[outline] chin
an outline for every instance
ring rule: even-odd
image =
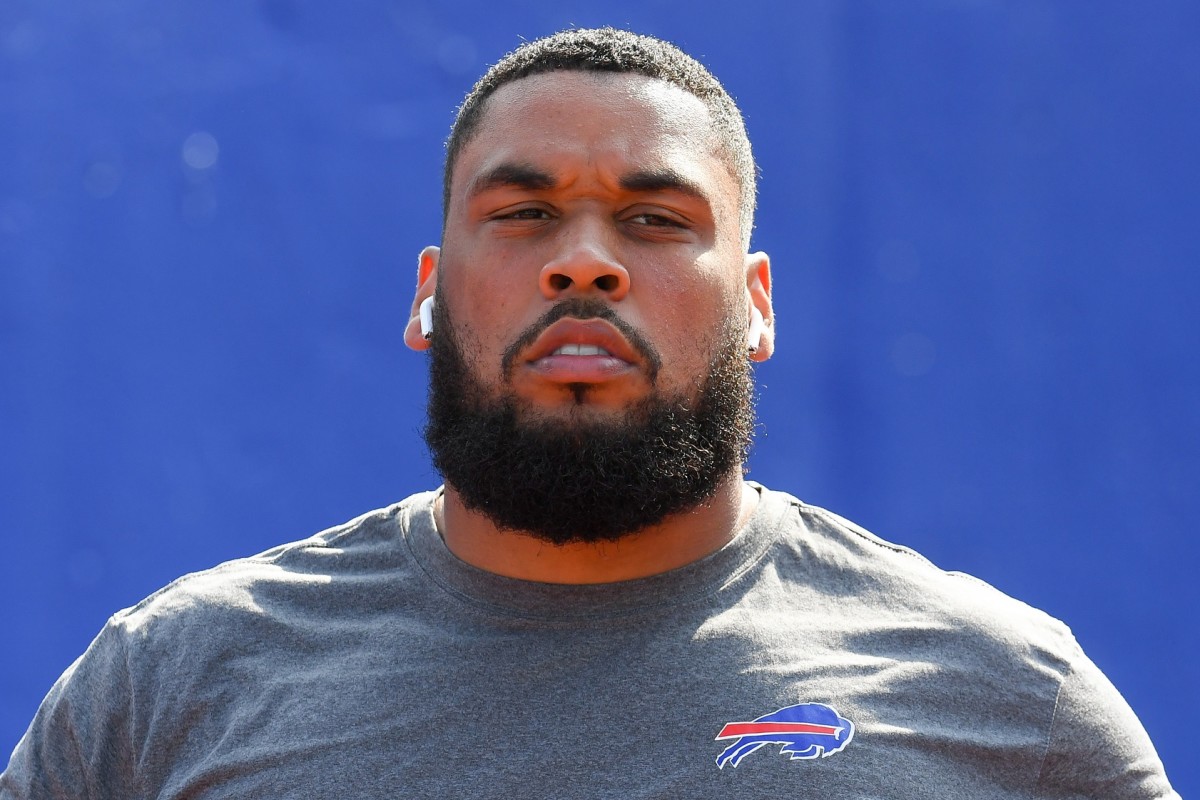
[[[554,387],[554,391],[529,397],[515,392],[509,395],[514,401],[514,407],[521,418],[527,420],[550,418],[594,419],[615,418],[626,418],[651,397],[649,392],[637,392],[602,384],[580,383],[570,383]]]

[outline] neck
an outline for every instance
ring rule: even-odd
[[[672,516],[658,524],[634,532],[615,541],[553,545],[528,533],[498,529],[489,518],[464,506],[459,495],[449,484],[435,509],[437,524],[450,551],[459,559],[478,568],[507,577],[538,582],[569,584],[605,583],[646,577],[681,567],[709,555],[728,543],[748,522],[758,503],[758,493],[741,481],[740,468],[722,481],[714,495],[707,501],[687,511]]]

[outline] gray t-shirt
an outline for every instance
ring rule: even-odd
[[[585,586],[532,583],[499,577],[457,561],[437,536],[430,491],[307,539],[187,576],[112,618],[87,651],[53,687],[0,780],[0,798],[377,798],[392,797],[717,798],[798,797],[877,798],[1177,798],[1138,719],[1060,623],[966,575],[943,572],[909,550],[887,543],[833,514],[759,487],[763,499],[749,527],[719,552],[675,571],[629,582]]]

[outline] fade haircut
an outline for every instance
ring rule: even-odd
[[[571,29],[524,44],[503,58],[483,75],[468,94],[458,112],[446,144],[447,151],[443,177],[443,220],[448,214],[453,171],[461,151],[479,130],[488,98],[504,85],[529,76],[556,71],[605,72],[635,74],[666,81],[700,99],[709,111],[718,149],[739,184],[739,218],[743,243],[748,247],[756,203],[756,169],[742,116],[736,104],[718,80],[700,63],[670,43],[651,37],[607,27],[598,29]]]

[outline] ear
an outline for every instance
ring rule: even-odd
[[[417,278],[417,286],[410,312],[410,317],[404,331],[404,342],[411,350],[420,351],[428,349],[430,345],[429,341],[422,335],[419,314],[420,305],[425,299],[434,296],[437,279],[437,268],[440,256],[440,247],[428,246],[421,251],[419,256]]]
[[[769,257],[763,252],[746,254],[745,269],[748,304],[757,310],[762,315],[764,323],[758,342],[756,351],[749,356],[752,361],[761,362],[770,358],[774,351],[775,323],[771,298],[771,282]],[[749,318],[749,307],[747,313]]]

